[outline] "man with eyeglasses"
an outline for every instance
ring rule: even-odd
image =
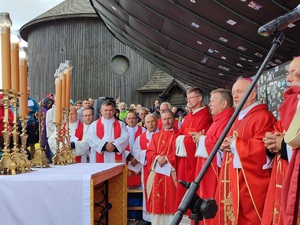
[[[187,91],[187,103],[191,110],[191,112],[185,118],[179,130],[179,135],[176,141],[176,145],[177,167],[178,181],[192,182],[195,178],[195,171],[197,162],[197,158],[195,156],[196,148],[196,144],[189,132],[201,132],[205,133],[208,129],[212,122],[212,118],[210,114],[209,110],[202,102],[203,98],[203,94],[201,88],[193,87]],[[179,205],[187,189],[180,184],[179,184],[177,188],[176,199],[176,206]]]

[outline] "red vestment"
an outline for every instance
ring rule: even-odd
[[[268,110],[266,104],[258,104],[251,109],[241,120],[236,119],[227,136],[232,136],[233,132],[237,132],[237,138],[235,141],[236,152],[239,158],[241,168],[234,168],[234,154],[226,151],[223,158],[216,195],[216,199],[218,206],[218,211],[216,217],[212,222],[213,224],[228,225],[226,224],[251,225],[256,225],[260,224],[267,190],[270,177],[270,170],[263,170],[263,167],[266,163],[266,149],[262,140],[266,132],[272,129],[275,119],[273,115]]]
[[[78,125],[76,130],[75,131],[75,137],[79,138],[78,139],[77,141],[81,141],[83,136],[83,134],[84,126],[82,122],[78,121]],[[83,156],[76,156],[76,159],[75,159],[77,163],[81,163],[82,161],[81,157]]]
[[[163,175],[154,171],[155,165],[159,163],[155,160],[159,156],[165,156],[174,169],[176,168],[175,149],[175,141],[179,130],[173,129],[175,130],[161,130],[160,132],[153,134],[150,144],[149,148],[147,150],[146,155],[148,168],[150,172],[146,186],[149,204],[149,212],[153,214],[171,214],[175,213],[177,209],[175,206],[175,198],[177,181],[176,178],[176,171],[171,172],[170,176]]]
[[[177,175],[178,181],[181,180],[186,182],[190,182],[194,181],[195,177],[195,172],[197,161],[197,157],[195,157],[196,145],[193,140],[189,133],[190,132],[199,132],[203,130],[207,131],[210,126],[212,122],[211,116],[207,107],[205,107],[193,114],[188,114],[185,118],[179,130],[179,135],[185,135],[184,142],[185,150],[186,148],[187,157],[177,157]],[[176,206],[178,207],[187,189],[180,184],[179,184],[177,188],[176,199]]]
[[[283,225],[283,219],[281,199],[281,195],[283,182],[288,164],[287,160],[281,158],[281,154],[280,152],[275,155],[272,167],[272,171],[268,189],[267,192],[266,199],[264,207],[261,225]],[[277,121],[274,125],[274,131],[282,133],[286,130],[280,125],[282,125],[282,121]]]
[[[143,178],[144,190],[146,211],[149,212],[149,201],[146,200],[148,199],[147,196],[146,189],[145,187],[148,179],[149,169],[147,164],[146,164],[144,165],[143,166]],[[147,131],[146,131],[140,135],[139,146],[140,144],[139,148],[140,150],[145,151],[147,150],[149,144],[149,140],[148,140],[146,135],[147,133]]]
[[[129,169],[128,168],[127,179],[127,187],[130,187],[141,186],[141,173],[139,172],[134,172]],[[141,126],[137,125],[136,124],[137,128],[134,134],[134,142],[137,138],[137,137],[141,135],[143,131],[143,128]],[[131,153],[132,153],[132,147],[134,147],[129,145],[131,145],[130,141],[129,143],[125,150],[128,153],[125,153],[126,157]],[[127,160],[126,161],[127,166],[129,162],[128,160]]]
[[[299,210],[300,205],[299,201],[300,195],[300,147],[297,148],[293,150],[293,154],[287,169],[282,189],[282,206],[284,217],[284,225],[300,225],[300,208]],[[296,111],[299,100],[297,96],[300,94],[300,87],[291,87],[286,91],[284,95],[285,99],[281,106],[279,109],[280,116],[282,112],[281,109],[286,109],[284,117],[285,119],[283,123],[283,127],[287,130],[293,118]]]
[[[234,108],[228,108],[223,111],[217,115],[213,116],[213,122],[207,131],[205,135],[205,145],[208,155],[210,155],[214,147],[221,135],[223,131],[231,117],[234,111]],[[217,165],[216,156],[212,162],[210,166],[205,173],[200,183],[200,186],[197,193],[202,199],[209,198],[214,198],[216,190],[218,179],[219,169]],[[197,163],[195,177],[196,178],[201,170],[207,159],[202,157],[197,157]],[[206,220],[204,225],[208,225],[210,222],[210,220]]]

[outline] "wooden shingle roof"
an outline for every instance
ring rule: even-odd
[[[182,82],[176,79],[175,79],[170,75],[157,68],[150,80],[143,86],[141,88],[137,89],[137,91],[142,92],[161,92],[165,91],[173,82],[179,83],[177,84],[180,85],[182,89],[187,90],[191,87],[190,85]]]

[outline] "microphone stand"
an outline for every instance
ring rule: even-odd
[[[273,40],[271,48],[255,76],[251,84],[242,100],[234,112],[228,123],[222,133],[219,139],[215,145],[211,153],[207,159],[203,167],[194,182],[188,183],[180,181],[188,190],[186,192],[178,208],[178,211],[174,215],[171,225],[178,225],[180,222],[184,214],[188,208],[193,212],[190,218],[194,220],[197,225],[198,221],[204,219],[213,218],[217,211],[217,206],[215,200],[211,199],[201,199],[196,193],[199,187],[199,184],[210,165],[215,155],[218,151],[222,143],[244,104],[249,96],[262,73],[264,68],[272,57],[276,50],[282,43],[285,37],[284,33],[278,33],[274,40]]]

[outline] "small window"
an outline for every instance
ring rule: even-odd
[[[130,66],[130,62],[128,58],[124,55],[116,55],[112,57],[110,61],[110,67],[113,72],[119,74],[119,75],[123,75],[128,72]]]

